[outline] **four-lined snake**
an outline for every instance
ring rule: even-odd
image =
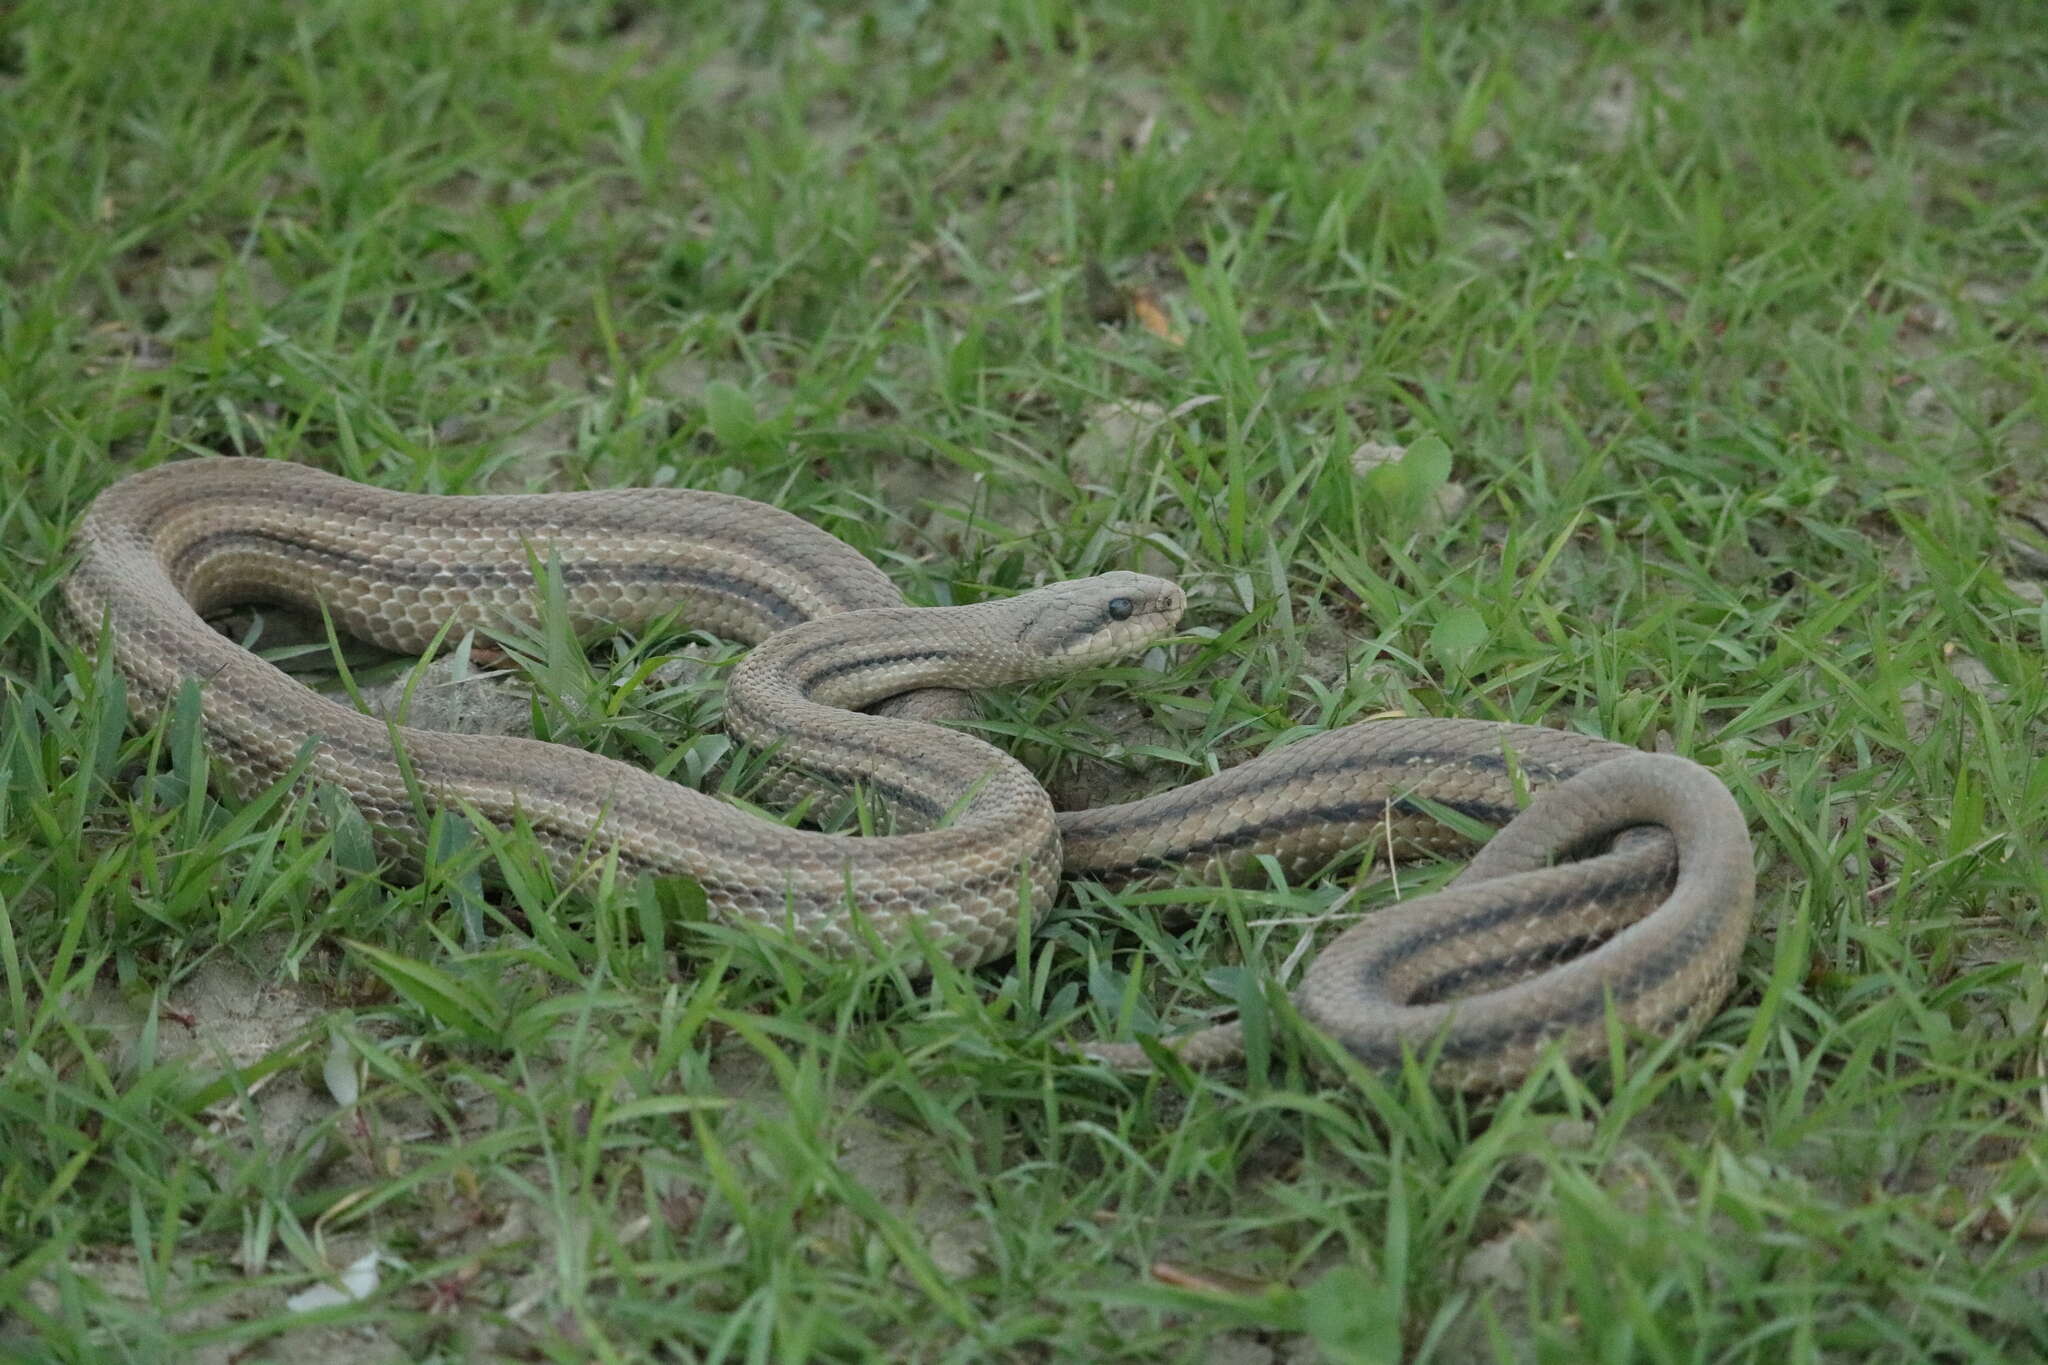
[[[1439,1081],[1476,1088],[1511,1084],[1553,1047],[1575,1062],[1607,1054],[1609,1012],[1628,1030],[1682,1032],[1697,1028],[1727,994],[1749,926],[1753,889],[1751,847],[1741,811],[1715,776],[1691,762],[1548,728],[1459,720],[1391,720],[1330,731],[1172,791],[1124,805],[1060,814],[1026,768],[978,738],[917,719],[954,714],[945,692],[1050,676],[1147,645],[1174,630],[1185,600],[1172,582],[1117,572],[964,607],[908,608],[884,574],[850,547],[789,513],[738,497],[668,488],[490,497],[387,492],[280,461],[218,458],[154,467],[109,487],[84,517],[62,599],[78,640],[109,644],[135,714],[155,719],[193,682],[214,770],[247,796],[295,771],[346,792],[394,861],[417,857],[424,804],[526,829],[567,877],[611,857],[626,871],[691,877],[716,913],[838,954],[924,941],[969,964],[1015,949],[1020,913],[1047,908],[1063,875],[1117,882],[1226,872],[1267,855],[1294,877],[1366,843],[1401,852],[1458,845],[1434,807],[1503,829],[1450,889],[1375,913],[1337,938],[1311,966],[1295,999],[1302,1017],[1374,1067],[1437,1049]],[[206,613],[258,599],[321,609],[345,631],[397,651],[420,651],[448,633],[533,623],[537,570],[552,575],[576,629],[632,628],[677,612],[692,625],[754,644],[728,685],[728,728],[827,785],[861,785],[889,806],[901,833],[862,839],[782,826],[612,759],[532,740],[397,727],[320,696],[208,627]],[[1195,1062],[1232,1054],[1236,1036],[1230,1025],[1167,1044]],[[1626,835],[1604,853],[1550,865],[1639,824],[1669,832]],[[1090,1048],[1115,1065],[1139,1062],[1135,1046]]]

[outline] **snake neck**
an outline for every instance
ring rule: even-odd
[[[778,762],[842,791],[858,785],[883,800],[901,828],[926,829],[964,821],[1052,820],[1049,799],[1017,761],[972,736],[926,724],[861,713],[860,709],[903,693],[930,686],[975,686],[1016,675],[1001,668],[1007,656],[991,637],[988,611],[969,608],[870,610],[817,621],[774,637],[742,659],[728,689],[725,728],[744,743],[773,750]]]
[[[734,691],[799,697],[823,706],[854,711],[903,692],[924,688],[977,688],[1029,681],[1073,672],[1100,660],[1133,652],[1165,636],[1175,627],[1186,604],[1183,592],[1168,580],[1121,571],[1043,586],[1010,598],[964,606],[856,611],[808,623],[779,634],[757,646],[733,676]]]

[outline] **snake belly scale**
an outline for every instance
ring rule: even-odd
[[[1513,1083],[1553,1048],[1574,1061],[1605,1055],[1609,1012],[1633,1030],[1695,1030],[1728,993],[1752,915],[1752,852],[1741,812],[1713,774],[1687,761],[1552,729],[1463,720],[1392,720],[1332,730],[1184,787],[1124,805],[1059,814],[1026,768],[978,738],[928,722],[960,714],[957,691],[1053,675],[1157,641],[1176,626],[1185,598],[1171,582],[1133,573],[1102,574],[968,607],[912,608],[860,553],[789,513],[738,497],[672,488],[486,497],[390,493],[285,462],[219,457],[160,466],[113,484],[86,513],[61,595],[70,632],[89,647],[107,641],[136,715],[161,716],[189,680],[198,683],[203,740],[226,784],[245,796],[272,786],[307,755],[307,775],[345,791],[395,863],[415,861],[421,838],[415,792],[428,804],[530,829],[559,872],[574,877],[608,856],[629,872],[686,875],[702,885],[713,913],[843,955],[918,939],[972,964],[1014,949],[1022,905],[1047,906],[1062,875],[1123,883],[1225,874],[1264,855],[1299,876],[1364,843],[1403,853],[1463,845],[1431,812],[1440,806],[1501,830],[1450,889],[1373,914],[1338,937],[1311,966],[1295,999],[1302,1018],[1375,1067],[1437,1049],[1439,1081],[1478,1089]],[[340,629],[397,651],[421,651],[446,633],[533,623],[537,566],[552,575],[576,629],[632,628],[669,615],[754,645],[728,685],[728,728],[830,786],[859,782],[888,804],[902,833],[859,839],[773,824],[615,760],[536,740],[399,728],[322,697],[212,630],[203,616],[233,603],[267,600],[326,610]],[[1196,1064],[1235,1054],[1240,1040],[1228,1025],[1167,1044]],[[1114,1065],[1143,1064],[1137,1047],[1105,1043],[1089,1050]]]

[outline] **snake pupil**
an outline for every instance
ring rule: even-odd
[[[1127,597],[1117,597],[1112,599],[1107,603],[1106,610],[1109,617],[1118,621],[1128,620],[1133,613],[1135,604]]]

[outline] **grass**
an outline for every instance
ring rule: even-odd
[[[1330,5],[701,6],[28,0],[0,18],[0,478],[0,703],[0,1355],[27,1360],[429,1360],[1964,1361],[2048,1356],[2048,819],[2042,529],[2048,522],[2048,38],[2026,4]],[[972,973],[822,961],[694,919],[686,898],[642,886],[558,894],[517,836],[442,828],[419,885],[381,879],[346,818],[319,834],[296,796],[217,804],[187,718],[133,733],[116,688],[47,630],[73,519],[121,471],[196,453],[268,454],[396,488],[460,491],[682,483],[780,503],[852,541],[924,603],[1115,567],[1170,570],[1192,591],[1191,639],[1129,665],[987,701],[987,726],[1070,804],[1168,787],[1295,735],[1395,710],[1544,722],[1691,754],[1725,774],[1759,840],[1760,922],[1733,1001],[1695,1044],[1634,1048],[1600,1076],[1548,1073],[1486,1101],[1345,1070],[1281,1021],[1248,1071],[1118,1081],[1056,1045],[1110,1029],[1130,1001],[1177,1030],[1259,997],[1339,896],[1386,901],[1385,882],[1185,891],[1192,929],[1160,928],[1161,897],[1074,889],[1013,959]],[[648,678],[686,636],[531,647],[536,732],[719,784],[718,668],[665,689]],[[304,1314],[284,1301],[374,1251],[389,1258],[373,1296]],[[1349,457],[1368,440],[1409,448],[1402,466],[1361,475]]]

